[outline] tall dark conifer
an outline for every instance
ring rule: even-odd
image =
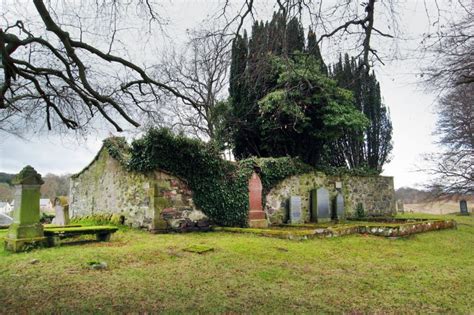
[[[328,75],[328,69],[322,57],[319,46],[317,42],[317,38],[315,33],[310,27],[308,32],[307,39],[307,45],[306,52],[311,55],[315,56],[316,58],[320,63],[320,69],[323,74]]]
[[[340,161],[343,160],[349,168],[366,167],[376,170],[381,171],[384,163],[388,161],[389,155],[392,149],[392,126],[388,110],[382,102],[380,87],[374,73],[367,73],[355,58],[350,58],[346,53],[344,58],[340,57],[338,62],[333,66],[331,75],[337,80],[340,86],[348,89],[353,92],[355,101],[354,106],[363,113],[369,119],[370,123],[365,132],[360,134],[352,132],[347,134],[339,139],[335,145],[337,147],[336,160]]]
[[[305,44],[304,31],[302,25],[296,17],[293,17],[286,26],[286,30],[285,34],[286,40],[286,53],[291,54],[295,52],[295,51],[302,52],[304,51]]]

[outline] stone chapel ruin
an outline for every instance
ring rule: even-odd
[[[127,170],[114,151],[104,145],[90,164],[80,172],[71,177],[69,214],[73,217],[106,217],[113,221],[137,228],[143,228],[154,232],[167,231],[196,231],[209,229],[209,218],[193,204],[193,193],[184,180],[161,170],[145,173],[139,173]],[[263,196],[262,185],[258,172],[254,172],[248,182],[249,187],[248,192],[249,207],[247,225],[251,227],[267,227],[268,225],[288,223],[295,224],[317,222],[322,222],[354,216],[357,204],[362,205],[367,216],[393,216],[396,211],[393,178],[381,176],[330,176],[316,171],[289,177],[280,182]]]

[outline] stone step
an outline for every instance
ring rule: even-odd
[[[265,219],[265,212],[260,210],[255,210],[257,211],[252,210],[250,211],[249,212],[249,219],[252,220],[256,220]]]
[[[266,219],[262,219],[258,220],[249,220],[248,224],[250,228],[266,228],[268,227],[268,223]]]

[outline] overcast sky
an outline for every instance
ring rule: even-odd
[[[400,23],[405,36],[397,41],[398,50],[397,52],[398,60],[386,60],[387,64],[376,68],[377,77],[380,82],[383,98],[390,109],[393,126],[393,137],[394,145],[391,162],[385,165],[383,175],[394,176],[396,188],[404,186],[414,186],[427,180],[426,174],[415,172],[417,166],[423,166],[421,154],[436,151],[437,147],[432,143],[436,140],[432,135],[435,125],[436,118],[434,114],[434,95],[423,92],[417,82],[415,75],[419,61],[415,59],[418,40],[418,36],[427,30],[427,20],[423,1],[407,0],[399,12]],[[112,134],[110,130],[102,130],[89,135],[78,143],[75,138],[61,137],[52,133],[31,136],[26,140],[2,134],[0,141],[0,172],[16,173],[28,164],[34,166],[41,174],[52,173],[60,174],[78,172],[92,160],[100,147],[103,139]],[[192,1],[181,0],[176,2],[165,11],[170,20],[167,30],[175,42],[185,39],[185,30],[192,28],[213,9],[207,1],[198,0]],[[3,0],[2,6],[10,2]],[[392,45],[386,49],[393,49]]]

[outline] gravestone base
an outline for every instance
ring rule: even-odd
[[[16,223],[10,225],[7,235],[5,239],[5,249],[15,252],[20,252],[29,250],[34,248],[41,247],[45,247],[47,244],[47,239],[48,238],[44,237],[43,226],[42,224],[38,223],[27,225],[23,225]]]
[[[43,237],[44,235],[43,230],[43,226],[41,223],[27,224],[12,223],[9,228],[7,235],[7,238],[14,239],[23,239]]]
[[[317,221],[317,223],[324,223],[333,222],[334,220],[330,218],[318,218]]]
[[[258,220],[249,220],[248,224],[250,228],[267,228],[268,226],[268,221],[265,219],[262,219]]]
[[[264,228],[268,227],[268,223],[265,217],[265,212],[261,210],[250,210],[249,213],[249,217],[248,224],[250,228]]]
[[[17,239],[17,238],[12,239],[7,237],[5,240],[5,250],[13,252],[21,252],[28,251],[35,248],[39,248],[46,247],[48,243],[47,238],[43,236],[43,237]]]

